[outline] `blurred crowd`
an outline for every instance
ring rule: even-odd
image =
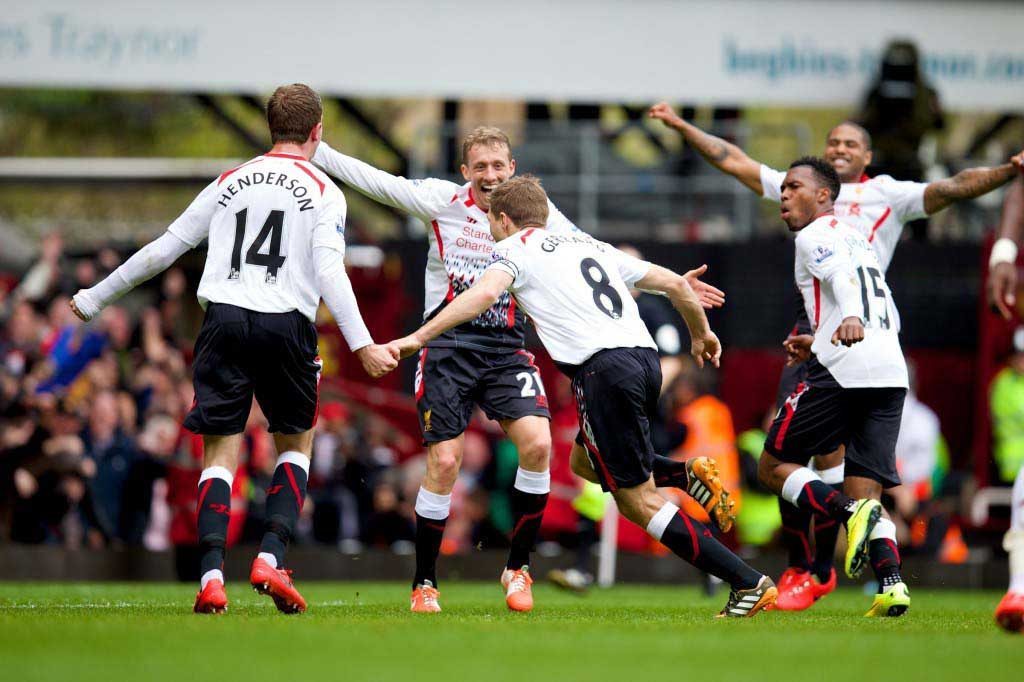
[[[76,258],[66,253],[60,236],[52,233],[43,240],[40,259],[20,278],[0,273],[0,542],[59,544],[71,548],[141,546],[155,550],[195,545],[195,501],[202,460],[202,439],[184,430],[180,423],[194,401],[189,366],[200,313],[185,271],[174,267],[104,311],[97,321],[83,325],[67,306],[71,295],[110,273],[121,261],[120,253],[107,247],[90,256]],[[400,457],[418,446],[374,412],[337,400],[323,400],[303,535],[306,539],[349,544],[391,544],[412,539],[411,510],[406,503],[406,468],[396,466]],[[262,535],[261,510],[276,458],[263,415],[255,402],[246,431],[242,471],[234,478],[231,542],[247,542]]]

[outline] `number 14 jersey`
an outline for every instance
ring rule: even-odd
[[[843,388],[886,387],[907,387],[907,370],[898,337],[899,327],[895,305],[876,254],[863,235],[831,214],[819,217],[796,234],[795,278],[814,332],[813,355],[808,372],[808,382],[820,385],[837,384]],[[831,337],[844,319],[851,316],[861,318],[865,329],[865,339],[850,347],[832,344]]]
[[[314,322],[320,298],[313,256],[313,248],[325,247],[338,251],[338,258],[343,258],[346,203],[342,193],[327,176],[302,157],[290,154],[267,153],[221,175],[206,188],[167,230],[193,248],[208,236],[207,257],[198,290],[199,301],[204,310],[208,302],[229,304],[257,312],[280,313],[297,310]]]
[[[529,228],[495,244],[490,269],[498,269],[514,277],[509,289],[526,315],[532,319],[543,344],[554,361],[562,365],[578,366],[602,349],[640,347],[657,348],[641,318],[629,288],[649,271],[650,263],[632,257],[581,232],[556,234],[543,229]]]

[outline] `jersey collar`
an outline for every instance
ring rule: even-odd
[[[287,153],[279,153],[267,152],[262,156],[268,157],[281,158],[285,158],[303,161],[308,161],[304,156],[299,155]]]

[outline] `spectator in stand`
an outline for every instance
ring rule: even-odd
[[[121,512],[129,475],[139,456],[135,446],[123,432],[120,425],[117,397],[112,391],[103,391],[92,398],[87,425],[81,436],[86,456],[95,463],[96,474],[91,483],[91,487],[101,530],[107,538],[119,542],[125,539],[125,530],[121,524]]]
[[[885,174],[904,180],[923,181],[924,169],[919,152],[925,135],[944,128],[944,117],[936,90],[929,84],[922,69],[918,48],[914,43],[904,40],[896,40],[889,43],[883,53],[878,75],[867,95],[857,120],[872,134],[874,159],[871,166],[876,175]]]
[[[699,373],[693,362],[687,357],[676,381],[669,391],[672,410],[668,426],[669,430],[684,430],[686,435],[680,446],[673,453],[673,458],[684,461],[701,455],[715,459],[722,482],[736,504],[735,512],[739,513],[741,504],[740,489],[740,467],[732,416],[728,406],[715,395],[717,376],[713,369],[706,367]],[[688,496],[684,496],[684,508],[687,513],[705,522],[709,519],[702,507]]]
[[[778,409],[772,404],[766,412],[761,425],[747,430],[738,435],[736,442],[741,471],[743,503],[735,524],[739,541],[743,546],[763,546],[769,544],[782,525],[782,519],[776,496],[762,486],[758,478],[758,462],[765,443],[766,435]]]
[[[993,455],[997,466],[998,480],[1005,485],[1011,485],[1024,463],[1024,327],[1018,327],[1013,336],[1013,353],[1009,359],[1008,366],[1001,370],[991,382],[991,411],[993,427]]]
[[[178,444],[179,426],[176,419],[166,414],[157,414],[148,418],[137,439],[138,456],[130,470],[124,486],[124,496],[120,517],[120,525],[123,530],[123,539],[127,545],[141,545],[149,523],[154,497],[154,488],[157,482],[166,478],[168,461],[173,455]]]
[[[409,515],[402,512],[400,499],[397,486],[391,481],[391,477],[385,476],[379,479],[373,490],[373,509],[368,517],[363,535],[363,542],[366,546],[380,548],[389,548],[397,553],[408,554],[414,551],[415,527]]]
[[[63,252],[63,239],[59,233],[53,232],[43,237],[41,241],[40,258],[28,271],[11,294],[11,301],[15,304],[25,301],[32,302],[44,301],[56,290],[62,270]]]
[[[355,458],[355,453],[358,446],[358,434],[352,424],[350,411],[342,402],[330,401],[322,405],[315,435],[308,488],[308,498],[314,503],[313,520],[313,535],[316,541],[337,545],[344,551],[357,551],[360,547],[360,524],[359,503],[355,494],[349,487],[349,479],[346,473],[348,461]]]

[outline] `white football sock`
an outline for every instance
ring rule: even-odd
[[[224,581],[224,577],[222,571],[219,569],[213,569],[206,572],[201,578],[201,590],[204,589],[209,582],[214,579],[219,580],[223,585]]]
[[[781,491],[780,496],[795,506],[798,506],[798,499],[801,492],[806,484],[814,480],[821,480],[819,476],[813,471],[806,467],[802,467],[792,472],[785,480]]]

